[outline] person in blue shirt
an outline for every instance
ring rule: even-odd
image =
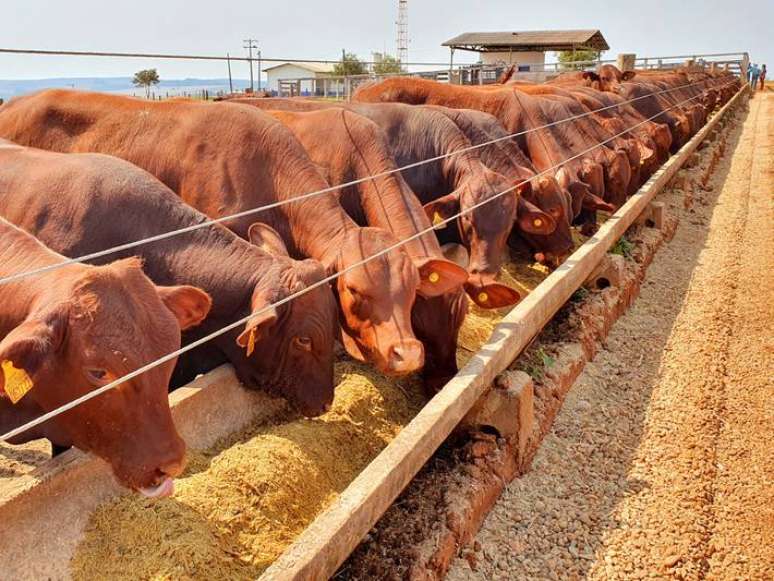
[[[748,73],[748,81],[754,91],[758,83],[760,73],[760,69],[759,69],[757,64],[753,63],[750,67]]]

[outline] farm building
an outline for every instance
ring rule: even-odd
[[[296,62],[292,63],[283,63],[272,66],[265,69],[267,76],[267,87],[269,91],[280,93],[280,81],[300,80],[298,84],[301,94],[315,92],[316,79],[322,79],[331,75],[333,71],[333,64],[328,64],[301,62]]]
[[[443,46],[450,47],[452,63],[455,50],[460,50],[481,53],[481,64],[494,66],[517,64],[519,73],[543,72],[546,52],[554,52],[592,49],[598,51],[610,50],[600,30],[566,30],[564,31],[528,31],[506,32],[472,32],[464,33],[443,43]]]

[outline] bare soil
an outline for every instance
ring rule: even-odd
[[[774,438],[774,301],[774,148],[774,94],[757,93],[742,126],[732,132],[726,153],[706,188],[695,192],[691,208],[682,209],[682,195],[667,193],[665,201],[682,215],[674,240],[659,253],[650,268],[639,299],[609,334],[605,348],[584,370],[537,455],[530,473],[509,484],[479,533],[471,551],[454,561],[448,579],[771,579],[774,566],[774,466],[771,443]]]

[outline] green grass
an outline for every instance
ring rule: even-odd
[[[633,252],[635,245],[631,242],[624,236],[622,236],[611,249],[609,253],[616,254],[622,256],[626,258],[632,258]]]

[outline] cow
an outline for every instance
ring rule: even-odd
[[[128,258],[102,266],[74,264],[0,284],[0,433],[5,433],[179,349],[181,331],[200,324],[210,310],[210,296],[194,286],[157,287],[143,273],[139,259]],[[166,390],[175,363],[172,359],[9,440],[12,445],[47,437],[55,447],[76,446],[108,462],[118,482],[149,497],[166,497],[174,491],[174,478],[184,470],[186,448],[173,423]],[[0,279],[65,262],[65,257],[50,250],[32,236],[0,218]]]
[[[333,287],[338,299],[342,342],[352,357],[374,364],[383,374],[402,375],[422,368],[425,351],[411,329],[411,309],[418,293],[426,297],[442,294],[454,282],[448,278],[449,261],[430,260],[417,269],[393,235],[383,229],[359,227],[347,214],[297,140],[277,120],[259,110],[229,103],[151,102],[122,96],[63,90],[49,90],[12,100],[0,109],[0,135],[22,144],[65,152],[90,152],[106,153],[120,157],[152,173],[188,203],[214,219],[240,214],[225,225],[245,239],[256,218],[278,232],[292,256],[311,257],[321,261],[329,275],[338,274]],[[255,208],[276,204],[272,209],[254,213]],[[322,192],[309,198],[300,194]]]
[[[358,224],[381,227],[391,232],[399,239],[413,239],[404,246],[414,262],[420,264],[429,259],[444,260],[444,255],[421,204],[396,168],[383,132],[376,124],[364,117],[342,108],[329,108],[309,112],[267,111],[290,129],[307,151],[311,159],[322,168],[331,184],[336,185],[354,181],[358,182],[337,191],[340,202]],[[449,276],[458,280],[458,286],[440,296],[432,298],[418,297],[412,311],[412,327],[425,348],[424,380],[431,393],[457,372],[456,357],[457,338],[467,310],[467,304],[461,291],[467,279],[467,271],[460,265],[456,274],[449,269]]]
[[[385,133],[391,154],[399,167],[413,166],[401,171],[407,183],[422,202],[428,215],[436,222],[456,217],[457,229],[447,228],[440,235],[444,242],[453,242],[459,239],[470,248],[469,277],[466,289],[473,300],[483,308],[497,308],[517,303],[521,298],[517,291],[495,281],[495,277],[505,257],[507,239],[515,220],[517,194],[499,195],[516,186],[483,165],[475,151],[464,151],[472,146],[452,122],[437,113],[418,110],[398,104],[373,105],[351,104],[346,108],[375,122]],[[241,103],[264,109],[307,111],[343,106],[295,99],[239,99]],[[428,163],[419,163],[440,156],[447,156]]]
[[[515,230],[535,251],[534,257],[539,262],[554,265],[560,264],[573,248],[571,229],[572,213],[570,195],[561,189],[553,176],[545,175],[535,178],[537,173],[530,161],[516,145],[496,118],[489,114],[474,110],[454,109],[437,106],[427,106],[439,111],[451,119],[472,143],[477,146],[480,157],[487,166],[516,183],[530,181],[531,186],[524,191],[519,199],[519,217],[517,224],[525,221],[548,220],[546,233],[535,232],[523,226]]]
[[[240,238],[222,226],[215,224],[129,249],[124,254],[137,253],[143,258],[145,271],[155,283],[164,285],[191,284],[206,290],[214,300],[208,319],[182,337],[186,345],[255,313],[249,321],[180,356],[171,386],[177,387],[223,363],[230,362],[244,386],[286,397],[302,414],[313,417],[324,412],[333,401],[333,371],[336,307],[329,285],[321,285],[281,306],[271,305],[319,282],[326,276],[321,264],[313,260],[296,261],[288,257],[284,246],[275,243],[272,254]],[[69,257],[80,256],[207,222],[207,217],[187,205],[153,176],[123,160],[100,154],[65,154],[9,145],[0,149],[0,214],[38,238],[50,248]],[[268,227],[257,222],[251,229],[252,236],[271,237]],[[99,260],[113,260],[113,254]]]
[[[397,102],[412,104],[431,104],[464,109],[474,109],[492,114],[499,120],[509,134],[517,134],[517,141],[539,171],[551,171],[561,186],[570,192],[573,200],[573,212],[576,217],[580,215],[581,209],[613,211],[613,207],[603,201],[604,191],[604,174],[602,166],[587,155],[577,154],[576,134],[567,129],[555,131],[550,128],[552,109],[530,95],[521,94],[509,88],[494,90],[448,85],[423,79],[392,78],[381,82],[362,86],[354,93],[353,100],[364,103]]]

